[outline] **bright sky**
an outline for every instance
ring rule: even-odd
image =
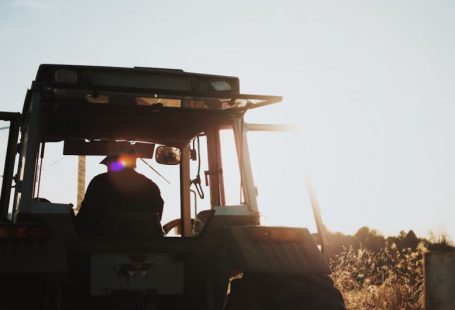
[[[422,237],[431,229],[437,232],[445,231],[455,236],[455,128],[455,60],[455,1],[354,1],[258,1],[106,1],[5,0],[0,2],[0,108],[6,111],[20,111],[26,91],[34,77],[40,63],[53,63],[180,68],[189,71],[240,76],[242,92],[281,95],[285,97],[283,104],[250,112],[247,120],[253,122],[301,124],[305,163],[311,172],[325,223],[331,230],[352,233],[365,224],[386,234],[395,234],[402,230],[414,229]],[[287,183],[282,175],[276,185]]]

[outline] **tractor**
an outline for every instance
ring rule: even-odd
[[[324,228],[316,205],[314,211],[318,232],[313,234],[306,228],[262,225],[248,141],[248,132],[256,130],[279,130],[286,126],[247,124],[244,119],[246,111],[280,102],[283,98],[276,96],[241,94],[238,77],[185,72],[181,70],[138,67],[131,68],[45,64],[39,67],[36,77],[27,93],[22,113],[0,112],[0,121],[7,124],[8,136],[2,141],[5,150],[0,207],[0,309],[69,309],[175,309],[219,310],[260,309],[345,309],[343,299],[330,278],[330,269],[324,254]],[[164,208],[173,218],[157,224],[155,212],[122,212],[114,215],[109,232],[82,234],[76,224],[77,214],[84,198],[86,169],[90,162],[108,155],[118,155],[126,152],[135,154],[139,163],[154,170],[156,178],[167,182],[166,189],[161,188],[165,203]],[[49,175],[46,162],[49,150],[56,150],[59,157],[77,160],[78,182],[77,203],[70,203],[73,186],[66,181],[75,177],[68,165]],[[232,186],[225,176],[232,172],[239,178]],[[235,164],[225,165],[229,156],[234,157]],[[224,142],[227,135],[232,143],[226,149]],[[229,196],[237,190],[236,199]],[[156,235],[156,224],[162,233]],[[235,191],[228,191],[227,187],[236,187]]]

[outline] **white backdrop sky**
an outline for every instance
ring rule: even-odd
[[[117,66],[138,66],[179,68],[189,71],[240,76],[243,92],[283,95],[285,99],[283,104],[250,112],[248,120],[254,122],[287,122],[300,124],[302,128],[306,161],[310,169],[326,224],[332,230],[352,233],[365,224],[387,234],[395,234],[402,230],[414,229],[419,235],[426,235],[429,230],[444,231],[455,237],[455,103],[455,1],[354,1],[288,1],[198,1],[98,1],[2,0],[0,4],[0,108],[5,111],[20,111],[25,94],[40,63],[60,63]]]

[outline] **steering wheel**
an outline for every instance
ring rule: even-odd
[[[36,197],[32,199],[34,202],[38,202],[51,203],[51,201],[45,198],[41,197]]]
[[[162,227],[165,235],[167,235],[172,229],[177,228],[180,230],[182,220],[180,219],[175,219],[170,221],[164,225]],[[194,224],[194,219],[191,219],[191,228]],[[181,234],[181,232],[179,231],[177,232]]]

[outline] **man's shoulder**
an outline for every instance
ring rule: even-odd
[[[141,180],[145,183],[147,183],[151,185],[152,186],[157,187],[157,185],[150,179],[142,174],[135,171],[134,172],[135,177]]]
[[[104,173],[99,174],[94,177],[93,178],[90,183],[94,183],[103,182],[108,179],[108,173],[106,172]]]

